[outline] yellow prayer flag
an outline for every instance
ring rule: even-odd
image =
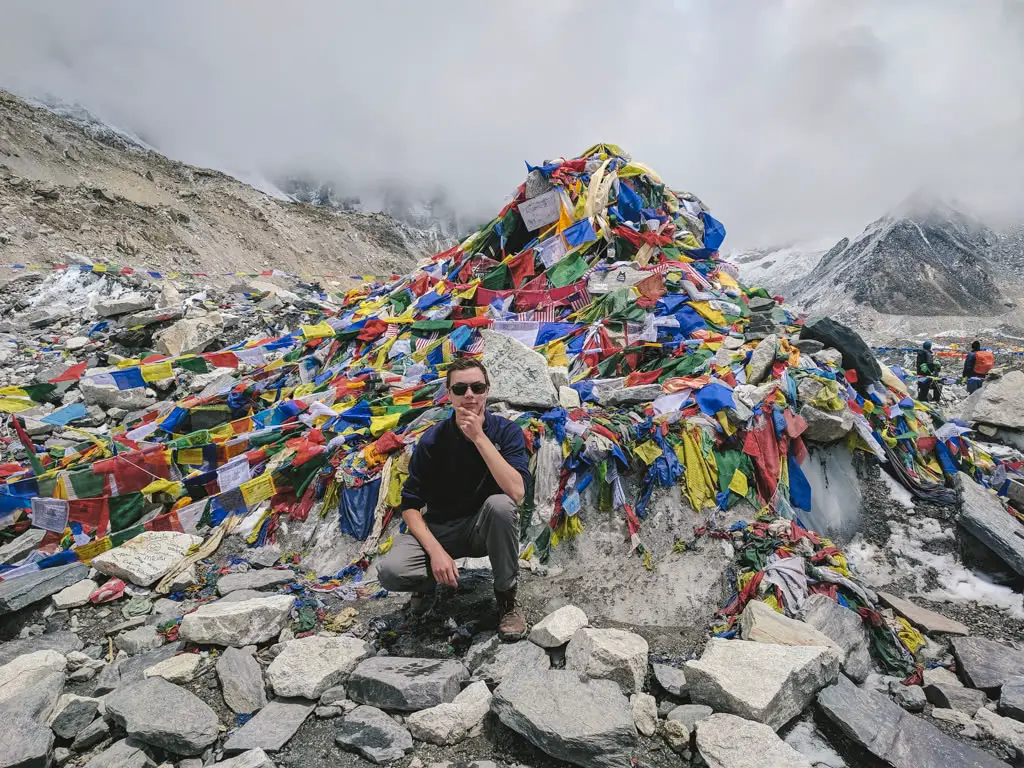
[[[16,386],[7,386],[9,387],[0,388],[0,395],[5,396],[13,396],[17,397],[28,398],[29,396],[28,392],[20,387]]]
[[[371,423],[370,430],[372,435],[376,437],[398,426],[401,415],[401,412],[387,415],[371,417]]]
[[[315,392],[317,388],[316,384],[312,382],[303,384],[296,387],[292,395],[292,399],[298,399]]]
[[[203,448],[186,448],[177,450],[177,463],[193,466],[204,465]]]
[[[729,490],[734,492],[745,498],[749,490],[746,476],[737,469],[734,473],[729,485]]]
[[[117,363],[117,367],[120,369],[128,368],[138,366],[141,362],[141,360],[137,358],[130,358],[122,360]]]
[[[170,480],[158,478],[142,489],[141,493],[146,494],[167,493],[177,498],[184,492],[184,487],[182,483]]]
[[[307,340],[333,337],[335,333],[334,329],[325,321],[314,325],[305,325],[301,326],[303,335]]]
[[[654,461],[662,455],[663,451],[654,441],[648,441],[635,447],[634,451],[647,465],[651,465]]]
[[[95,273],[100,273],[107,272],[107,264],[94,264],[92,270]]]
[[[157,381],[174,377],[174,374],[170,360],[166,360],[150,364],[145,364],[141,366],[141,371],[144,381],[148,382]]]
[[[240,488],[246,506],[252,506],[272,497],[276,492],[272,474],[268,473],[264,473],[242,484]]]
[[[549,342],[545,349],[545,354],[548,366],[559,367],[567,367],[568,363],[565,346],[564,342],[559,341]]]
[[[112,541],[108,536],[79,547],[74,550],[79,559],[87,565],[96,557],[112,548]]]
[[[12,397],[0,397],[0,411],[8,413],[18,413],[33,408],[36,404],[29,399],[16,398]]]
[[[411,405],[412,401],[412,393],[402,395],[393,397],[393,401],[394,405]]]

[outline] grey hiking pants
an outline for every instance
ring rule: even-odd
[[[428,527],[444,549],[453,559],[489,556],[493,570],[495,590],[503,592],[516,586],[519,568],[518,551],[519,530],[517,507],[508,495],[499,494],[488,497],[478,512],[472,516],[451,521],[431,523],[428,513],[425,517]],[[411,533],[396,534],[391,548],[378,565],[378,577],[380,585],[389,591],[410,592],[426,592],[432,590],[435,583],[426,552]]]

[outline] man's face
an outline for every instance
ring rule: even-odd
[[[475,368],[457,371],[452,374],[449,386],[449,398],[456,409],[465,409],[476,412],[482,412],[486,403],[488,389],[483,371]]]

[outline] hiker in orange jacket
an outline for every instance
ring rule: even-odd
[[[969,394],[975,392],[983,386],[986,376],[992,369],[994,365],[994,356],[992,352],[987,350],[982,350],[980,341],[976,340],[972,342],[971,352],[966,356],[963,372],[963,377],[966,381],[967,390]]]

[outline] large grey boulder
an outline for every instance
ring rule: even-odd
[[[510,676],[528,670],[545,670],[550,668],[550,659],[544,649],[528,642],[508,643],[503,642],[495,635],[486,640],[473,645],[466,654],[465,662],[475,678],[486,681],[492,685],[497,685]]]
[[[842,669],[846,675],[858,683],[864,681],[873,669],[869,650],[870,644],[870,636],[860,615],[824,595],[813,594],[802,605],[800,615],[802,620],[838,644],[845,654]]]
[[[220,681],[223,697],[228,706],[236,713],[250,714],[263,708],[267,702],[262,668],[254,656],[256,646],[248,646],[244,648],[226,648],[216,662],[216,672]]]
[[[79,387],[86,405],[95,405],[105,409],[121,408],[128,410],[135,410],[146,409],[156,403],[156,394],[144,386],[127,390],[121,390],[116,386],[93,381],[88,378],[82,378],[79,382]]]
[[[575,670],[595,679],[609,679],[617,682],[626,694],[635,693],[642,689],[647,670],[649,648],[646,640],[637,634],[617,629],[602,629],[582,628],[575,633],[566,650],[566,669]]]
[[[224,745],[226,753],[242,752],[258,748],[270,752],[279,751],[288,743],[315,708],[315,703],[301,699],[275,699],[269,703],[239,729],[230,735]]]
[[[46,534],[45,530],[37,528],[29,528],[23,533],[0,547],[0,564],[14,564],[19,562],[38,547]]]
[[[152,586],[171,570],[188,552],[192,546],[202,543],[202,537],[170,531],[146,531],[121,545],[102,553],[92,560],[92,567],[103,574],[116,577],[144,587]]]
[[[179,631],[181,639],[201,644],[241,647],[259,644],[277,636],[288,623],[294,599],[292,595],[275,595],[245,601],[225,603],[221,601],[205,605],[183,617]]]
[[[167,321],[180,319],[184,314],[184,309],[179,307],[164,307],[138,312],[127,316],[120,319],[120,324],[126,328],[133,328],[141,326],[146,326]]]
[[[44,569],[18,577],[0,582],[0,615],[17,611],[53,595],[85,578],[88,573],[88,567],[82,563],[73,563],[67,565]]]
[[[710,768],[763,768],[769,766],[773,768],[812,768],[810,761],[778,737],[770,726],[720,712],[698,722],[696,726],[696,744],[698,752]]]
[[[487,369],[491,386],[489,397],[492,401],[509,403],[514,406],[537,408],[551,408],[558,402],[557,391],[548,373],[547,361],[544,356],[511,337],[492,330],[484,329],[481,332],[484,340],[483,363]]]
[[[217,739],[219,722],[216,713],[197,696],[158,677],[154,677],[117,690],[105,699],[106,715],[132,738],[147,744],[184,756],[199,755]]]
[[[413,749],[413,741],[408,731],[387,714],[379,709],[364,705],[356,708],[344,718],[336,732],[336,740],[339,745],[357,752],[375,764],[384,764],[401,758]]]
[[[157,351],[164,355],[177,356],[184,354],[197,354],[206,350],[220,335],[223,331],[222,319],[218,313],[212,313],[202,318],[185,318],[158,332],[153,337]]]
[[[30,717],[14,711],[5,711],[3,725],[0,729],[0,768],[50,768],[53,749],[54,735],[51,730]]]
[[[835,684],[821,691],[817,698],[818,705],[824,713],[845,735],[883,761],[896,768],[950,768],[955,765],[976,768],[1006,768],[1006,764],[988,753],[948,736],[925,720],[908,713],[884,696],[858,687],[845,677],[841,677]]]
[[[50,722],[50,727],[57,736],[66,740],[73,740],[89,725],[96,719],[100,703],[96,700],[77,699],[69,702]]]
[[[656,663],[652,663],[651,666],[654,678],[664,691],[674,697],[681,698],[688,695],[688,686],[684,671],[678,668],[667,664]]]
[[[819,646],[788,646],[712,638],[700,659],[686,663],[685,672],[692,702],[709,705],[716,711],[730,713],[766,724],[777,730],[803,710],[819,690],[835,680],[839,672],[839,657],[833,649]]]
[[[978,637],[958,637],[953,639],[953,650],[957,663],[958,670],[962,673],[968,684],[993,696],[997,696],[1001,687],[1006,683],[1022,674],[1024,670],[1024,652],[991,640]]]
[[[262,569],[230,574],[220,577],[217,583],[217,592],[223,596],[240,589],[257,590],[280,586],[295,581],[295,573],[290,569]]]
[[[826,635],[807,623],[787,617],[760,600],[752,600],[747,603],[740,617],[740,634],[742,639],[758,642],[783,645],[820,646],[832,648],[843,658],[845,653],[836,642]]]
[[[1024,722],[1024,676],[1008,679],[1002,686],[999,701],[998,708],[999,714]]]
[[[810,404],[804,404],[800,409],[799,413],[807,421],[808,427],[802,435],[804,439],[824,444],[835,442],[843,438],[853,428],[854,422],[853,414],[846,405],[838,411],[827,411]]]
[[[42,723],[47,722],[55,708],[65,683],[66,657],[52,650],[43,650],[18,657],[0,668],[0,708],[15,711]]]
[[[1013,430],[1024,430],[1024,372],[1013,370],[999,377],[989,379],[980,390],[966,400],[960,417],[969,423],[980,423]]]
[[[469,672],[460,661],[413,658],[390,657],[374,657],[361,662],[350,675],[346,686],[349,696],[353,701],[386,710],[405,711],[416,711],[454,700],[460,691],[462,682],[469,678]]]
[[[752,353],[747,367],[746,384],[757,385],[764,381],[770,374],[775,358],[778,339],[776,335],[772,334],[759,341]]]
[[[316,699],[326,690],[345,680],[361,661],[373,655],[373,648],[364,641],[348,636],[333,637],[311,636],[286,642],[283,649],[267,668],[266,677],[277,696]]]
[[[491,707],[502,723],[554,758],[589,768],[628,768],[638,739],[630,704],[617,684],[609,680],[590,680],[570,670],[550,670],[543,672],[532,672],[514,676],[500,685],[494,692]]]
[[[1024,576],[1024,526],[1008,512],[999,499],[967,475],[961,473],[959,477],[963,491],[963,507],[959,520],[959,524],[989,548],[1017,573]]]

